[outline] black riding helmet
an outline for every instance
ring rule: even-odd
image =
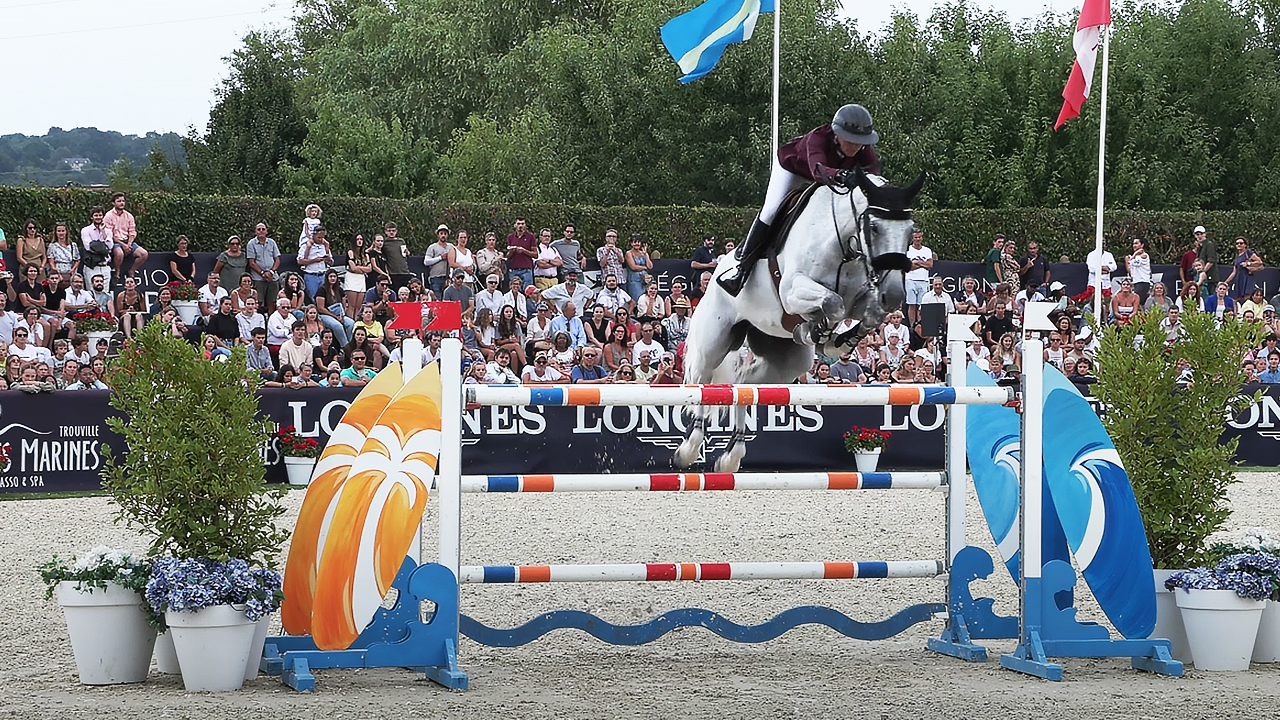
[[[848,104],[840,108],[836,113],[831,124],[836,135],[849,142],[864,145],[875,145],[878,140],[878,133],[874,131],[872,118],[869,112],[863,106],[856,104]]]

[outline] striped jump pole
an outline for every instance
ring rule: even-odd
[[[805,473],[728,473],[606,474],[516,475],[468,475],[462,477],[461,493],[599,492],[624,491],[653,491],[662,492],[772,490],[868,490],[907,489],[938,490],[945,486],[943,472],[890,472],[878,473],[835,472],[829,473],[809,472]]]
[[[496,566],[463,566],[458,581],[468,584],[569,582],[642,582],[740,580],[777,580],[788,579],[811,580],[839,579],[933,578],[945,573],[945,563],[940,560],[908,560],[904,561],[680,563],[550,565]]]
[[[673,386],[605,385],[549,387],[502,385],[472,385],[463,387],[467,408],[483,406],[770,406],[797,405],[846,406],[988,404],[1004,405],[1014,401],[1014,389],[1006,387],[955,387],[920,385],[871,385],[831,386],[789,385],[777,386],[729,385]]]

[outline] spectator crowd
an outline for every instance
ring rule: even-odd
[[[95,207],[77,239],[64,221],[47,233],[30,220],[16,239],[16,272],[0,272],[0,357],[6,358],[0,388],[38,392],[68,389],[105,389],[104,373],[114,350],[144,323],[157,319],[213,362],[227,361],[234,346],[245,345],[248,368],[272,388],[361,387],[383,366],[401,359],[401,333],[388,328],[396,302],[455,301],[461,304],[465,383],[682,383],[683,346],[691,319],[716,267],[735,247],[708,234],[692,254],[695,286],[676,276],[664,293],[653,273],[653,258],[639,234],[621,246],[617,230],[607,230],[593,256],[601,271],[594,283],[586,278],[587,249],[573,227],[530,229],[525,218],[516,218],[505,238],[487,230],[474,245],[469,230],[440,224],[422,259],[427,270],[421,278],[408,270],[409,249],[394,223],[339,241],[330,239],[317,204],[306,206],[294,245],[299,272],[281,272],[282,249],[264,223],[256,223],[251,237],[230,236],[211,271],[198,279],[188,239],[181,235],[166,261],[172,281],[148,304],[135,277],[147,258],[125,195],[116,192],[110,209]],[[933,270],[934,256],[918,226],[908,250],[907,305],[836,356],[818,356],[801,383],[935,383],[944,376],[942,342],[933,319],[953,313],[980,315],[980,339],[971,343],[967,355],[999,382],[1017,379],[1022,361],[1022,317],[1027,301],[1055,303],[1044,357],[1085,390],[1093,383],[1098,338],[1091,328],[1090,292],[1069,298],[1034,241],[1021,254],[1014,240],[996,234],[979,277],[964,277],[952,292]],[[1280,353],[1275,352],[1280,296],[1267,299],[1254,277],[1264,262],[1240,237],[1230,269],[1220,263],[1204,228],[1197,227],[1180,263],[1176,291],[1151,271],[1152,261],[1139,238],[1124,260],[1125,277],[1111,281],[1119,266],[1110,252],[1085,262],[1101,264],[1106,323],[1126,323],[1143,313],[1160,313],[1169,341],[1175,341],[1185,312],[1212,312],[1219,321],[1259,322],[1271,329],[1265,343],[1247,358],[1264,381],[1280,381]],[[433,363],[440,353],[441,333],[427,333],[421,360]],[[198,303],[193,321],[185,320],[175,302],[184,292]],[[113,337],[90,344],[87,331],[106,325]]]

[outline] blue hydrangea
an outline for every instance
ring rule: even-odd
[[[181,612],[192,612],[208,607],[226,604],[243,605],[245,614],[251,620],[256,621],[279,608],[283,598],[281,574],[265,568],[252,568],[244,560],[232,559],[225,563],[204,559],[161,558],[153,565],[151,579],[146,588],[145,599],[158,614],[170,610]]]
[[[1241,553],[1225,557],[1215,568],[1197,568],[1173,574],[1165,583],[1167,590],[1182,589],[1233,590],[1241,597],[1258,600],[1270,598],[1278,589],[1276,581],[1280,576],[1280,558],[1268,553]]]

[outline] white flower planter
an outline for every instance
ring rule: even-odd
[[[878,448],[870,451],[860,451],[854,453],[856,466],[859,473],[871,473],[876,472],[878,462],[882,449]]]
[[[226,691],[239,689],[243,685],[256,625],[232,605],[220,605],[193,612],[166,611],[166,618],[178,657],[185,688],[189,691]]]
[[[199,308],[198,301],[184,301],[174,300],[172,305],[183,322],[189,326],[193,326],[199,314]]]
[[[167,631],[157,636],[155,644],[154,656],[157,669],[161,674],[181,674],[180,666],[173,643],[172,634]]]
[[[138,593],[111,582],[105,589],[85,587],[85,591],[78,591],[76,582],[60,582],[56,589],[56,599],[63,609],[81,683],[91,685],[130,683],[142,682],[147,678],[156,632],[148,625],[141,606],[142,598]]]
[[[288,484],[294,486],[308,486],[317,462],[317,458],[285,456],[283,457],[288,479]]]
[[[109,348],[110,340],[115,333],[112,331],[93,331],[84,334],[89,338],[89,352],[91,357],[97,355],[97,350],[100,340],[106,340]]]
[[[1233,671],[1248,670],[1265,602],[1240,597],[1233,590],[1192,590],[1188,591],[1176,590],[1174,594],[1182,616],[1195,667],[1201,670]]]
[[[1280,603],[1274,600],[1268,600],[1262,614],[1252,657],[1252,662],[1265,663],[1271,663],[1280,662]]]
[[[265,640],[269,631],[271,615],[269,614],[262,617],[254,626],[254,632],[250,652],[246,666],[244,678],[247,681],[256,679],[260,668],[260,661],[262,657],[265,645]]]
[[[1192,662],[1192,656],[1183,624],[1181,612],[1177,605],[1174,592],[1166,589],[1165,581],[1180,570],[1156,569],[1153,573],[1156,597],[1157,611],[1156,625],[1150,637],[1168,639],[1171,643],[1171,657],[1186,664]]]

